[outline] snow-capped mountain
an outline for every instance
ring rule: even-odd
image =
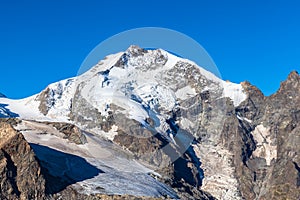
[[[232,100],[234,105],[238,106],[242,101],[246,99],[246,94],[243,90],[242,85],[223,81],[211,73],[198,66],[191,61],[177,57],[161,49],[155,50],[144,50],[136,46],[132,46],[124,52],[108,56],[88,71],[80,76],[64,80],[51,84],[41,93],[25,99],[18,100],[2,99],[1,102],[6,103],[11,112],[18,113],[22,119],[33,119],[61,121],[72,121],[70,114],[76,111],[72,106],[72,103],[76,105],[76,96],[80,95],[84,99],[103,116],[107,116],[111,109],[108,105],[112,103],[128,111],[126,116],[142,123],[148,116],[146,107],[153,109],[159,106],[166,112],[172,111],[179,102],[195,96],[200,93],[210,92],[219,98],[228,97]]]
[[[246,94],[243,90],[242,85],[223,81],[211,73],[198,66],[191,61],[177,57],[161,49],[155,50],[145,50],[135,46],[131,46],[125,52],[121,52],[107,57],[85,73],[77,77],[64,80],[51,84],[41,93],[25,99],[18,100],[2,99],[3,103],[7,104],[7,108],[10,112],[15,113],[22,119],[32,119],[42,121],[46,121],[67,122],[74,123],[85,129],[99,133],[112,140],[115,132],[108,132],[112,125],[107,125],[110,117],[111,113],[119,113],[126,118],[131,119],[141,124],[151,131],[155,131],[162,134],[166,137],[171,137],[165,134],[171,131],[171,127],[167,122],[176,111],[180,110],[182,104],[190,99],[198,98],[202,94],[209,94],[211,98],[217,99],[226,97],[230,98],[234,106],[238,106],[242,101],[246,99]],[[182,129],[190,125],[192,119],[185,118],[178,119]],[[155,123],[154,126],[149,124],[147,120]]]
[[[246,82],[237,84],[222,80],[193,62],[176,56],[161,49],[147,50],[132,45],[125,51],[108,56],[86,72],[78,76],[51,84],[39,94],[20,100],[13,100],[0,97],[0,118],[12,117],[22,119],[14,127],[22,133],[51,176],[59,177],[63,180],[67,180],[66,175],[75,181],[68,183],[82,194],[91,195],[95,194],[149,196],[161,198],[186,199],[255,199],[268,196],[266,191],[271,191],[267,177],[264,173],[271,173],[280,153],[276,140],[277,136],[272,135],[274,120],[265,121],[278,106],[281,96],[264,97],[260,91]],[[293,83],[299,81],[299,74],[291,74],[286,84],[294,85],[286,90],[297,88],[294,93],[290,93],[292,105],[281,112],[288,113],[293,110],[298,101],[299,87]],[[79,173],[89,166],[93,172],[89,176]],[[82,164],[82,161],[68,156],[71,154],[85,160],[88,164]],[[298,163],[297,157],[292,156],[292,162]],[[254,194],[248,191],[256,190]],[[60,163],[58,168],[56,162]]]

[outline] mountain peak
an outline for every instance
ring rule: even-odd
[[[124,53],[125,55],[129,57],[133,57],[134,59],[134,57],[143,56],[146,54],[151,52],[151,51],[141,47],[137,45],[131,45]],[[154,49],[152,50],[156,52],[156,51],[160,49]]]
[[[132,45],[125,51],[128,53],[135,55],[136,54],[140,55],[142,53],[147,53],[147,50],[138,46],[139,45]]]
[[[287,80],[294,81],[299,81],[300,80],[300,76],[298,72],[295,70],[291,72],[288,76]]]
[[[253,85],[248,81],[245,81],[241,83],[242,86],[247,93],[252,96],[254,95],[255,96],[264,97],[264,95],[260,89]]]
[[[300,76],[297,71],[292,71],[288,76],[286,80],[282,82],[281,82],[279,90],[275,93],[277,94],[278,93],[285,93],[292,90],[299,90],[300,82]]]

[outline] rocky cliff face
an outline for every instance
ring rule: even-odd
[[[24,200],[29,199],[43,199],[45,196],[45,180],[41,173],[41,168],[37,159],[29,144],[27,143],[22,134],[18,132],[13,128],[11,124],[7,122],[1,121],[0,124],[0,172],[1,176],[0,191],[0,199],[20,199]]]
[[[236,110],[239,117],[239,123],[242,128],[242,133],[249,136],[246,142],[242,143],[245,149],[244,154],[240,155],[241,161],[236,161],[237,172],[242,194],[247,199],[300,199],[299,176],[299,141],[300,131],[299,133],[300,78],[298,72],[292,72],[288,77],[286,81],[282,82],[279,90],[274,94],[269,97],[264,97],[258,89],[246,83],[246,88],[250,95],[247,101],[243,102]]]
[[[247,82],[242,83],[244,88],[248,95],[247,99],[235,108],[230,101],[224,100],[218,102],[209,96],[210,93],[202,94],[197,101],[200,108],[213,107],[212,109],[201,109],[202,116],[199,128],[194,142],[192,152],[186,151],[173,165],[157,171],[164,176],[163,181],[169,184],[181,194],[183,198],[213,198],[208,196],[196,194],[202,190],[210,192],[214,196],[220,199],[226,198],[231,199],[299,199],[300,195],[299,182],[299,132],[299,115],[300,95],[299,74],[293,71],[286,81],[282,83],[280,89],[273,96],[265,97],[259,89]],[[115,136],[114,141],[126,147],[137,155],[143,155],[145,149],[152,153],[154,148],[159,148],[165,141],[161,138],[149,137],[143,139],[132,136],[133,132],[125,136],[123,132]],[[201,159],[201,164],[191,157],[196,154]],[[188,187],[189,192],[185,191]]]

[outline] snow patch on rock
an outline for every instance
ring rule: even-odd
[[[204,177],[202,187],[203,190],[208,192],[218,199],[233,199],[237,200],[242,199],[239,190],[239,185],[237,180],[234,175],[235,173],[235,169],[233,166],[233,155],[228,150],[216,145],[204,144],[197,145],[192,145],[197,157],[200,158],[201,163],[201,167],[204,172]]]
[[[255,130],[251,132],[256,142],[256,148],[252,155],[252,156],[256,157],[260,157],[265,159],[268,166],[270,166],[271,162],[274,158],[275,161],[277,158],[277,146],[272,144],[274,144],[274,141],[272,141],[271,136],[270,128],[269,127],[265,127],[261,124],[257,126],[256,126]]]
[[[232,100],[235,107],[239,105],[242,102],[247,99],[247,96],[241,84],[239,84],[228,82],[223,81],[223,86],[224,90],[223,95],[224,97],[228,97]]]

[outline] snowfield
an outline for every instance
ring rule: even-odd
[[[70,178],[78,181],[73,186],[83,193],[89,194],[103,192],[109,194],[128,194],[138,196],[150,196],[159,197],[163,195],[168,195],[173,198],[177,198],[176,193],[170,188],[148,175],[155,172],[145,167],[132,158],[133,156],[116,145],[103,139],[91,134],[86,133],[87,143],[83,145],[77,145],[63,138],[64,133],[61,133],[51,126],[37,122],[23,120],[16,128],[21,131],[25,138],[31,145],[40,160],[47,164],[51,174],[55,176],[62,176],[66,174]],[[74,157],[73,155],[78,156],[79,158]],[[78,158],[85,159],[84,161]]]

